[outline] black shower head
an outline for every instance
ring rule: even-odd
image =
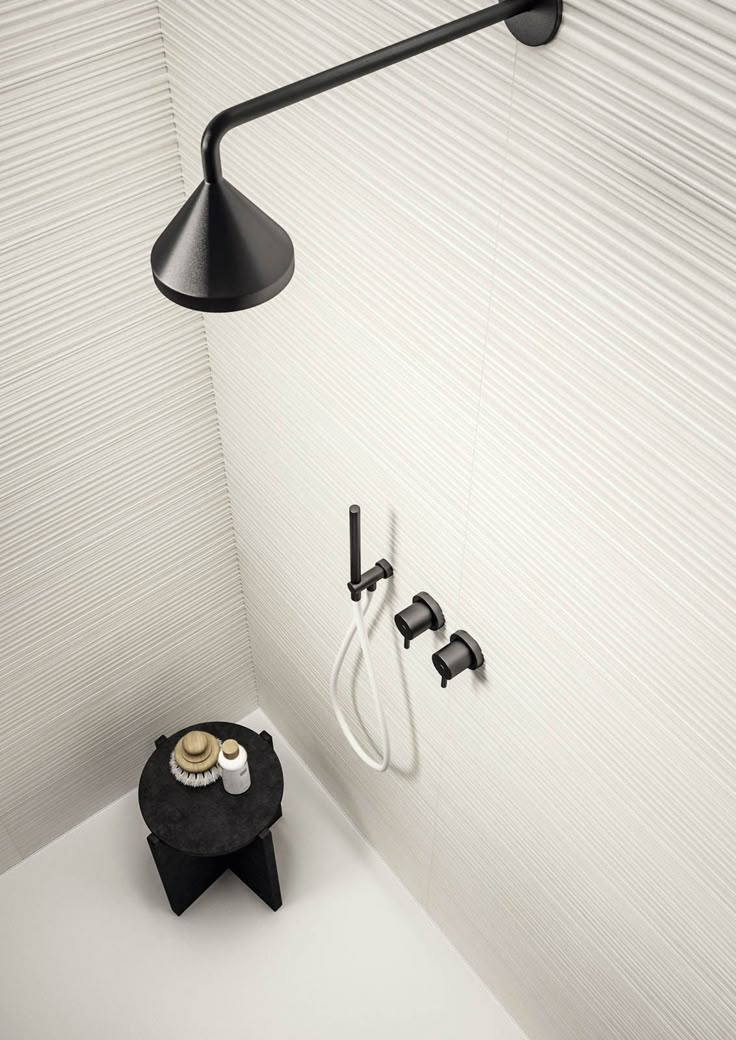
[[[201,145],[204,180],[157,240],[150,255],[155,283],[163,294],[176,303],[200,311],[237,311],[254,306],[273,298],[288,284],[294,269],[293,245],[287,233],[222,177],[220,146],[223,136],[231,129],[503,21],[521,43],[534,47],[548,43],[555,36],[561,20],[563,0],[501,0],[493,5],[241,103],[217,113],[204,130]]]
[[[265,302],[279,293],[290,282],[294,269],[294,251],[290,237],[283,229],[222,177],[210,183],[203,181],[174,217],[154,244],[151,259],[154,281],[164,295],[178,304],[195,310],[221,312],[242,310]]]

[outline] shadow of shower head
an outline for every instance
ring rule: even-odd
[[[262,304],[279,293],[290,282],[294,269],[294,251],[290,237],[282,228],[222,177],[210,183],[202,181],[159,237],[152,250],[151,261],[154,280],[160,291],[173,302],[191,309],[214,312],[236,311]]]
[[[152,249],[151,260],[154,282],[165,296],[181,306],[202,311],[238,311],[268,301],[286,287],[294,272],[294,250],[289,234],[222,177],[219,148],[223,135],[233,128],[442,45],[504,20],[519,43],[534,47],[546,44],[555,36],[561,21],[563,0],[502,0],[493,5],[221,111],[210,121],[202,137],[201,150],[204,179],[162,233]]]

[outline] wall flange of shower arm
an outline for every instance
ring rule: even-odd
[[[150,254],[154,283],[167,298],[182,306],[202,311],[223,312],[242,310],[266,302],[287,286],[294,272],[294,248],[288,233],[221,176],[220,144],[225,134],[238,126],[463,37],[502,21],[522,45],[543,46],[555,36],[562,18],[562,0],[503,0],[499,3],[297,81],[221,111],[209,122],[202,135],[201,152],[204,179],[158,238]]]

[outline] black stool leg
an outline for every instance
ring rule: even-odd
[[[216,857],[212,858],[190,856],[173,849],[162,842],[150,833],[147,840],[172,910],[179,916],[228,868],[227,857]]]
[[[282,904],[281,893],[271,831],[265,828],[250,845],[228,857],[228,867],[275,912]]]

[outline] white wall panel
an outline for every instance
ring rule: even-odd
[[[717,153],[725,171],[733,161],[736,108],[722,89],[727,65],[733,69],[734,37],[714,5],[704,5],[704,40],[682,4],[652,4],[641,23],[632,4],[614,3],[572,10],[558,45],[535,62],[525,52],[517,62],[506,203],[498,234],[497,277],[509,290],[493,297],[461,599],[475,628],[490,622],[495,647],[493,700],[476,700],[453,716],[450,745],[463,744],[469,752],[439,805],[432,910],[462,946],[468,933],[507,935],[480,960],[490,982],[516,974],[509,1005],[532,1030],[559,1036],[726,1037],[734,1031],[736,915],[731,865],[734,853],[734,717],[733,448],[734,217],[717,198],[728,182],[694,170],[693,158]],[[471,813],[495,867],[490,873],[480,858],[455,856],[470,786],[487,811]],[[539,970],[527,971],[530,935]],[[545,199],[550,176],[557,190]]]
[[[2,279],[0,389],[0,564],[3,608],[0,620],[0,724],[4,747],[0,769],[0,868],[7,867],[130,788],[157,734],[207,715],[241,716],[255,701],[240,582],[202,319],[170,308],[151,285],[148,258],[151,242],[182,198],[182,182],[160,25],[155,2],[5,3],[0,20],[0,123],[2,127],[3,179],[0,189],[0,275]]]
[[[261,700],[310,765],[531,1035],[542,1040],[724,1040],[736,1033],[734,679],[734,244],[736,22],[731,4],[568,0],[561,32],[550,48],[523,49],[501,27],[232,132],[223,148],[225,175],[286,227],[295,239],[298,272],[286,293],[255,311],[206,319]],[[200,130],[217,109],[468,10],[468,3],[379,0],[195,4],[162,0],[186,186],[197,184]],[[366,558],[388,555],[397,571],[374,634],[377,662],[397,751],[394,769],[376,777],[351,757],[330,715],[326,689],[332,658],[348,617],[346,511],[351,500],[363,503]],[[441,691],[428,657],[441,638],[428,636],[401,653],[389,616],[425,587],[444,603],[449,627],[470,629],[487,651],[486,671]],[[361,671],[355,683],[359,713],[371,727]]]

